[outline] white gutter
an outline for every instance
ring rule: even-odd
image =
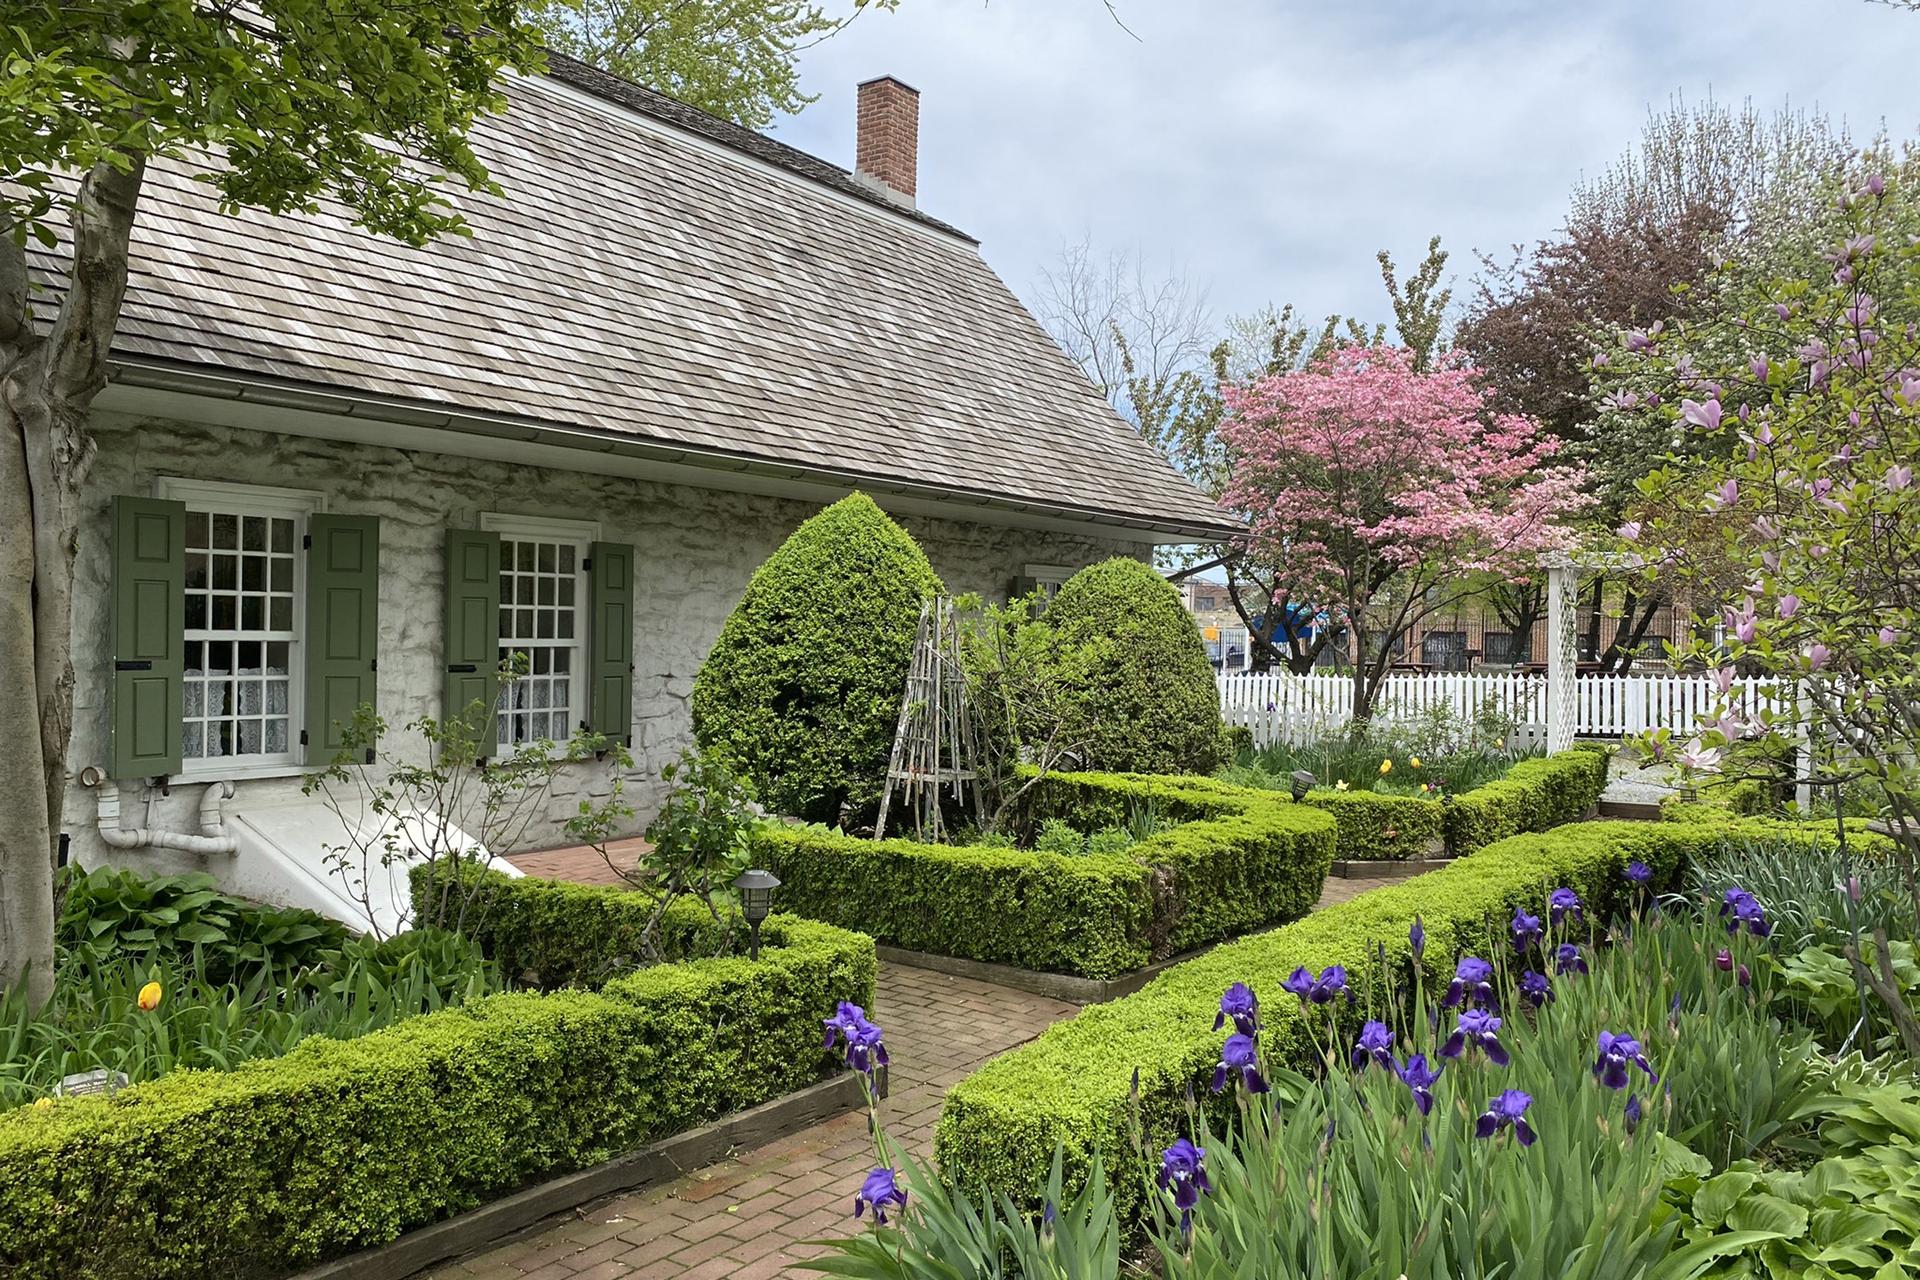
[[[228,833],[222,810],[222,803],[235,795],[233,782],[222,780],[205,785],[199,809],[200,833],[196,835],[157,829],[147,826],[128,828],[121,826],[121,799],[118,785],[110,782],[103,786],[96,782],[85,784],[97,787],[97,826],[100,837],[109,846],[117,849],[162,848],[203,855],[237,853],[237,840]],[[150,823],[154,792],[149,787],[145,799]]]

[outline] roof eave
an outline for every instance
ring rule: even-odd
[[[1120,511],[1095,506],[1021,498],[960,486],[946,486],[849,468],[824,467],[647,438],[583,425],[561,424],[435,402],[413,400],[269,378],[242,372],[209,369],[144,355],[115,355],[111,381],[117,385],[373,422],[415,426],[461,434],[560,446],[588,453],[616,454],[709,471],[879,490],[960,505],[1107,527],[1137,540],[1163,544],[1224,541],[1244,531],[1228,518]]]

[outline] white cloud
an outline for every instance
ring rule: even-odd
[[[1290,300],[1306,312],[1386,312],[1372,257],[1382,247],[1406,264],[1439,232],[1463,284],[1477,249],[1497,252],[1552,231],[1573,182],[1606,166],[1632,141],[1647,110],[1675,94],[1822,108],[1851,122],[1858,137],[1885,123],[1900,137],[1920,126],[1910,67],[1920,48],[1920,15],[1853,0],[1618,0],[1607,5],[1358,3],[1237,0],[1117,0],[1133,38],[1109,19],[1101,0],[905,0],[896,14],[870,12],[803,57],[804,84],[821,100],[776,131],[786,140],[844,165],[852,160],[854,84],[890,72],[922,90],[920,206],[981,238],[990,261],[1023,294],[1062,244],[1089,235],[1098,247],[1133,247],[1181,261],[1223,312]]]

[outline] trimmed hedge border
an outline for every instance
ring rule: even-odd
[[[281,1058],[251,1061],[230,1072],[180,1072],[103,1097],[75,1098],[0,1114],[0,1273],[26,1280],[183,1280],[212,1275],[272,1275],[377,1244],[559,1173],[587,1168],[661,1137],[810,1085],[838,1066],[821,1047],[821,1022],[840,998],[870,1003],[876,970],[872,939],[821,923],[778,914],[765,922],[760,962],[728,957],[656,966],[609,982],[600,992],[504,993],[346,1041],[312,1037]],[[517,881],[524,901],[622,893]]]
[[[1317,902],[1334,850],[1334,820],[1276,793],[1242,789],[1207,778],[1081,773],[1048,775],[1027,794],[1028,818],[1065,817],[1082,830],[1124,825],[1138,805],[1180,823],[1139,842],[1123,854],[1063,855],[1005,848],[930,845],[900,838],[877,842],[819,828],[764,825],[753,836],[757,858],[783,880],[777,901],[788,911],[870,933],[882,943],[918,952],[1103,980],[1235,935],[1301,917]]]
[[[1582,819],[1596,806],[1606,786],[1610,749],[1599,744],[1583,744],[1551,756],[1520,760],[1503,776],[1445,802],[1416,796],[1316,789],[1302,803],[1332,813],[1339,827],[1339,857],[1350,860],[1396,860],[1439,855],[1444,847],[1454,856],[1463,856],[1504,838]]]
[[[1270,933],[1227,944],[1172,969],[1137,994],[1086,1009],[1018,1049],[996,1058],[949,1090],[936,1134],[936,1155],[943,1171],[969,1192],[984,1187],[1030,1200],[1039,1197],[1056,1144],[1064,1145],[1070,1180],[1082,1179],[1097,1148],[1111,1171],[1130,1151],[1128,1097],[1138,1070],[1141,1116],[1149,1143],[1157,1146],[1174,1137],[1190,1089],[1202,1099],[1224,1035],[1211,1030],[1220,995],[1231,982],[1246,981],[1262,994],[1265,1050],[1290,1065],[1309,1070],[1319,1057],[1298,1008],[1279,984],[1297,966],[1344,965],[1362,1000],[1385,984],[1384,956],[1402,990],[1413,978],[1408,929],[1417,914],[1424,919],[1430,963],[1425,978],[1438,990],[1450,976],[1455,953],[1504,946],[1506,921],[1517,904],[1538,906],[1551,887],[1571,886],[1601,919],[1625,903],[1624,866],[1636,858],[1651,867],[1656,887],[1672,886],[1686,860],[1718,845],[1729,831],[1710,826],[1619,821],[1583,823],[1497,842],[1446,868],[1377,890]],[[1753,824],[1756,837],[1802,836],[1823,844],[1824,836],[1772,824]],[[1139,1188],[1119,1178],[1113,1188],[1130,1207],[1138,1203]]]

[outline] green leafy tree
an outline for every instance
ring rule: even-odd
[[[941,584],[920,546],[866,495],[854,493],[804,522],[756,571],[695,679],[691,703],[695,736],[702,750],[748,780],[761,803],[775,812],[827,823],[865,820],[876,807],[890,756],[922,603],[942,592]]]
[[[259,0],[247,5],[185,2],[73,4],[52,0],[18,0],[0,29],[0,361],[0,685],[11,691],[0,721],[9,745],[0,761],[0,962],[0,985],[25,980],[36,1003],[50,991],[53,926],[51,860],[62,807],[72,710],[71,603],[83,484],[94,449],[86,427],[91,402],[103,386],[128,281],[128,250],[148,166],[166,158],[204,169],[225,206],[295,212],[333,198],[370,230],[417,244],[462,226],[439,184],[494,189],[465,136],[476,119],[503,105],[494,79],[502,67],[533,68],[539,55],[510,0],[426,0],[400,7],[373,0]],[[55,284],[42,289],[29,270],[30,253]]]
[[[1069,667],[1063,719],[1084,742],[1083,766],[1106,771],[1174,774],[1211,772],[1217,766],[1221,740],[1218,692],[1201,638],[1176,589],[1149,566],[1137,560],[1118,557],[1080,571],[1061,587],[1044,616],[1053,640],[1066,655],[1105,652],[1108,661]]]
[[[652,88],[715,115],[750,128],[763,129],[779,115],[796,113],[816,98],[800,91],[796,55],[844,25],[807,0],[528,0],[523,12],[550,48]]]

